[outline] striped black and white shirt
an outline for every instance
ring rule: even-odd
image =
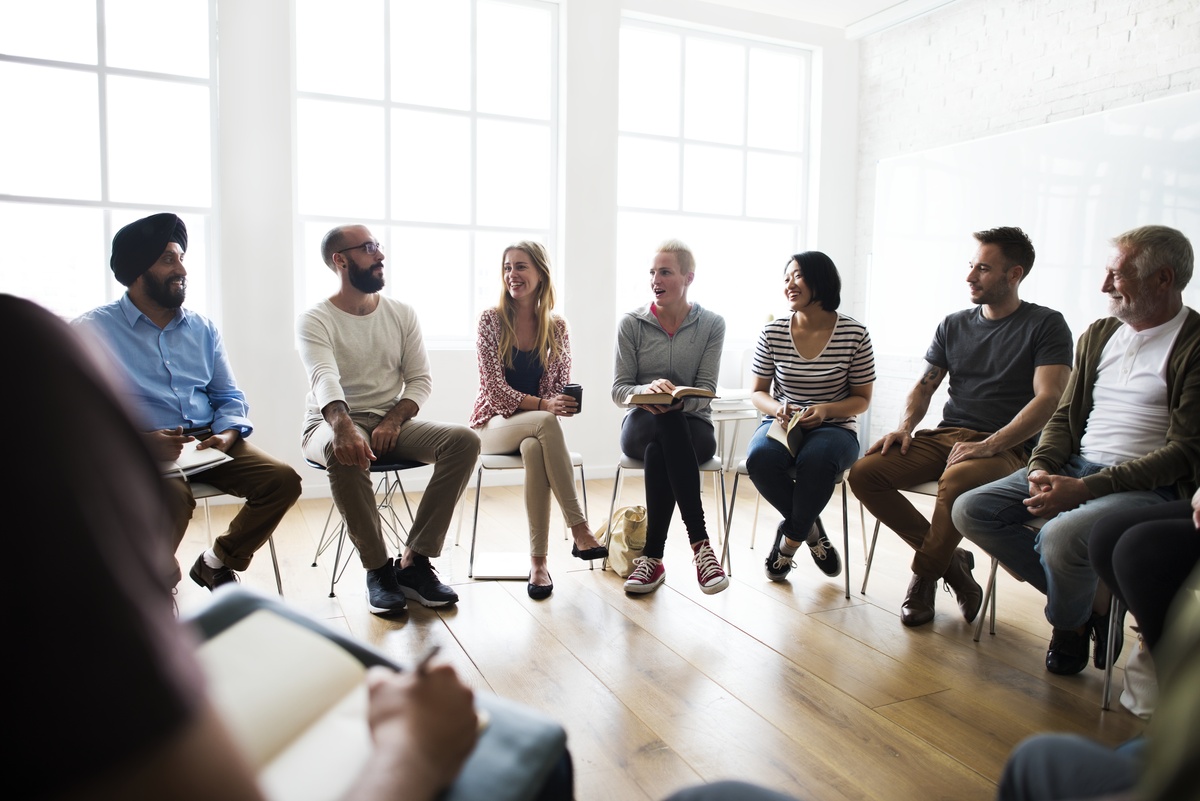
[[[872,384],[876,378],[871,338],[865,326],[852,318],[839,313],[833,333],[822,352],[814,359],[806,359],[796,349],[790,334],[790,316],[770,322],[762,330],[756,348],[752,371],[757,377],[772,379],[771,395],[781,404],[808,405],[840,401],[850,396],[850,387]],[[825,422],[857,431],[854,417],[829,417]]]

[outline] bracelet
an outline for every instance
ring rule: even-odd
[[[542,409],[542,400],[539,396],[538,401],[537,411]]]

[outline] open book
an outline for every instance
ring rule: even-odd
[[[232,459],[233,458],[216,448],[196,449],[201,440],[193,440],[184,444],[181,454],[174,462],[162,463],[161,470],[162,475],[181,474],[190,476]]]
[[[663,404],[668,405],[678,400],[689,397],[714,398],[718,397],[713,391],[701,388],[688,386],[677,386],[673,392],[651,393],[636,393],[628,395],[624,402],[628,404]]]
[[[795,456],[803,437],[803,430],[798,423],[803,412],[795,412],[786,423],[777,418],[772,423],[768,430],[767,437],[780,443],[787,449],[790,455]]]
[[[372,743],[367,718],[366,667],[345,649],[319,634],[268,610],[258,610],[201,645],[197,651],[208,678],[210,697],[253,769],[267,798],[300,801],[337,798],[350,787],[371,753]]]

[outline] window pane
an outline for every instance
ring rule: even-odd
[[[206,78],[209,77],[209,0],[105,0],[106,61],[110,66]]]
[[[470,109],[471,73],[471,29],[470,6],[468,0],[392,0],[391,11],[392,54],[391,58],[393,98],[399,102],[465,110]]]
[[[100,198],[99,120],[97,79],[94,74],[0,62],[0,105],[9,123],[0,126],[0,192],[6,194],[96,200]],[[11,124],[15,120],[31,120],[37,124]]]
[[[676,143],[642,139],[623,135],[618,142],[618,205],[675,210],[679,205],[679,148]]]
[[[321,0],[296,0],[296,59],[297,89],[302,92],[326,93],[360,98],[383,99],[384,61],[384,24],[382,0],[342,0],[332,3]]]
[[[684,152],[683,209],[693,212],[742,215],[743,151],[739,149],[721,148],[699,145],[685,145]]]
[[[750,48],[750,73],[748,107],[748,144],[753,147],[796,151],[802,148],[801,121],[805,101],[806,59],[800,55],[759,48]]]
[[[544,125],[479,120],[477,130],[478,141],[477,176],[478,197],[477,223],[481,225],[544,229],[552,225],[551,204],[551,145],[549,129]]]
[[[551,90],[551,58],[552,18],[549,10],[481,0],[477,8],[477,108],[481,112],[548,120],[550,116]]]
[[[0,236],[5,243],[6,263],[0,271],[0,291],[28,298],[67,319],[72,319],[98,304],[116,296],[117,284],[108,267],[109,248],[104,235],[104,212],[98,209],[32,204],[0,203]],[[69,232],[70,247],[54,247],[53,271],[33,267],[45,263],[47,248],[64,241],[64,232]]]
[[[680,135],[680,59],[681,37],[676,34],[625,26],[620,33],[619,90],[619,127],[620,131],[676,136]]]
[[[451,288],[455,282],[446,280],[450,274],[461,276],[469,274],[471,261],[470,234],[464,231],[397,227],[392,229],[391,240],[396,245],[389,252],[385,274],[387,283],[384,293],[414,307],[417,313],[425,340],[438,339],[474,339],[476,311],[466,304],[450,300],[462,297],[461,288]]]
[[[782,270],[797,247],[794,225],[630,212],[621,212],[619,216],[617,286],[617,312],[624,312],[651,301],[648,272],[658,245],[667,238],[679,238],[688,245],[696,258],[696,277],[689,291],[689,299],[722,315],[726,322],[726,347],[751,347],[769,317],[787,313],[787,304],[782,292]]]
[[[400,219],[470,224],[471,200],[470,154],[471,150],[469,118],[435,113],[398,111],[393,114],[392,140],[393,178],[392,186],[393,216]]]
[[[40,0],[36,2],[25,2],[18,0],[6,0],[0,4],[0,52],[11,55],[90,64],[97,64],[96,0]]]
[[[385,141],[382,109],[348,103],[308,100],[299,100],[297,104],[297,122],[298,204],[300,213],[331,215],[348,218],[385,218]]]
[[[746,216],[798,220],[801,214],[802,203],[801,192],[801,172],[803,164],[799,157],[750,152],[747,157]]]
[[[208,206],[211,202],[210,93],[208,87],[153,80],[115,77],[108,78],[108,132],[110,199],[115,201],[170,205]]]
[[[743,127],[745,116],[745,47],[696,37],[688,37],[686,43],[686,58],[684,88],[684,134],[686,138],[741,145],[744,141]]]

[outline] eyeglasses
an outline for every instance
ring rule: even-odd
[[[383,250],[383,245],[374,241],[368,241],[363,243],[337,251],[335,253],[342,254],[351,250],[362,249],[369,255],[375,255]]]

